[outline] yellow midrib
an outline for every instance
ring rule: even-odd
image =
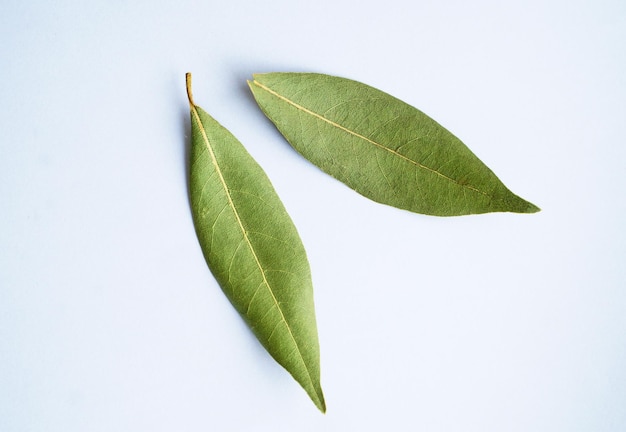
[[[239,227],[246,242],[261,273],[263,281],[269,292],[280,314],[281,319],[284,323],[295,346],[299,357],[306,371],[313,390],[317,394],[311,373],[305,360],[301,352],[298,344],[285,317],[278,301],[275,296],[266,276],[265,272],[260,262],[241,220],[238,212],[231,197],[230,191],[223,176],[215,155],[211,146],[203,124],[197,111],[196,107],[192,103],[191,109],[199,128],[215,169],[226,194],[228,202],[235,216]],[[321,399],[318,394],[318,398],[321,404]]]
[[[367,137],[349,129],[295,102],[278,93],[255,80],[251,82],[257,86],[294,107],[299,110],[304,112],[324,122],[351,135],[361,139],[402,159],[420,168],[428,171],[456,184],[481,194],[488,196],[490,195],[472,186],[460,183],[456,180],[436,170],[411,159]]]

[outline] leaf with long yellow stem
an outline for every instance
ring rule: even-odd
[[[192,133],[190,194],[194,224],[201,247],[208,265],[227,297],[274,359],[286,369],[305,390],[318,408],[324,413],[326,408],[320,382],[320,358],[310,269],[304,247],[294,225],[266,174],[235,137],[208,114],[194,103],[191,92],[191,76],[187,73],[187,88],[191,113]]]

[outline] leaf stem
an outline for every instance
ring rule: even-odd
[[[193,107],[195,106],[193,99],[192,90],[192,76],[190,72],[186,72],[186,89],[189,102],[190,106]]]

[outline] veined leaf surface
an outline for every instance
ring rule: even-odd
[[[320,358],[310,270],[304,247],[293,223],[265,173],[235,137],[208,114],[193,103],[191,92],[191,76],[187,74],[187,85],[191,114],[192,134],[190,194],[194,224],[202,250],[209,267],[226,295],[266,349],[303,387],[320,410],[325,413],[325,404],[320,382]]]
[[[367,85],[343,78],[311,73],[269,73],[255,75],[249,85],[260,108],[296,150],[321,169],[363,195],[375,201],[419,213],[441,216],[450,216],[491,212],[533,213],[540,209],[514,194],[461,141],[432,119],[417,109],[388,94]]]

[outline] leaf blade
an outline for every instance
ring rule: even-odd
[[[314,308],[311,275],[306,253],[296,229],[266,174],[235,137],[203,110],[194,104],[189,90],[192,127],[191,171],[190,187],[194,224],[202,250],[208,265],[226,295],[270,355],[296,379],[323,413],[326,408],[320,381],[319,346]]]
[[[440,216],[450,216],[497,211],[528,213],[539,211],[537,207],[509,191],[488,167],[484,164],[455,136],[422,112],[392,96],[365,84],[343,78],[311,73],[269,73],[255,75],[249,85],[260,108],[296,150],[324,171],[363,195],[375,201],[415,212]]]

